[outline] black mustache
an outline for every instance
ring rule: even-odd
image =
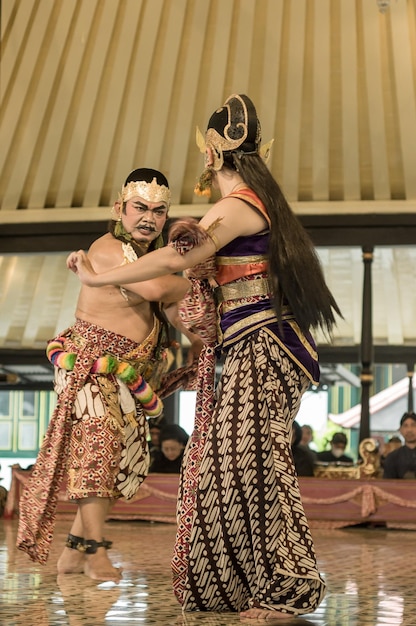
[[[137,228],[143,228],[151,232],[160,232],[162,231],[157,231],[157,229],[151,225],[145,224],[140,224]]]

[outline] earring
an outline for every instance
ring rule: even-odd
[[[210,199],[211,195],[211,189],[213,176],[213,172],[211,168],[207,167],[202,173],[194,189],[194,193],[199,196],[204,196]]]
[[[111,219],[114,221],[120,222],[121,220],[121,210],[119,213],[115,207],[115,205],[114,204],[111,208]]]

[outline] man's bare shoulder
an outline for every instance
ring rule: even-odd
[[[123,254],[122,245],[120,241],[113,237],[110,233],[106,233],[106,234],[94,241],[88,251],[88,257],[96,271],[103,271],[121,265],[123,261]]]

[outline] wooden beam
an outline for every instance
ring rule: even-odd
[[[414,246],[416,239],[416,213],[407,213],[399,214],[319,214],[298,214],[299,218],[311,237],[315,245],[324,247],[337,246],[347,247],[368,245],[375,246]],[[2,224],[0,234],[0,254],[9,253],[49,252],[66,251],[88,248],[92,241],[106,232],[109,215],[103,210],[95,213],[102,218],[89,221],[36,222],[6,222]],[[185,209],[180,215],[190,214]]]

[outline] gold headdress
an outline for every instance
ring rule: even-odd
[[[250,99],[244,94],[234,94],[229,97],[221,108],[217,109],[210,118],[205,136],[205,138],[197,127],[196,141],[200,151],[204,153],[207,147],[211,147],[214,161],[212,165],[203,172],[195,189],[195,193],[202,195],[210,195],[210,188],[213,172],[221,169],[224,163],[224,153],[235,153],[242,156],[246,154],[259,154],[266,159],[268,158],[273,140],[261,149],[261,128],[254,105]]]
[[[170,190],[167,186],[158,183],[155,176],[150,183],[142,180],[129,182],[124,186],[122,188],[119,200],[122,202],[126,202],[137,195],[151,203],[165,202],[168,208],[170,206],[171,198],[171,194]]]

